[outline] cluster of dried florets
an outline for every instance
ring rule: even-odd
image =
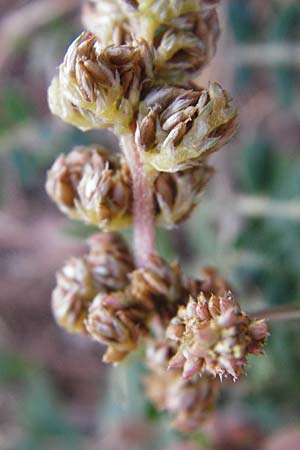
[[[62,212],[72,219],[81,220],[88,224],[99,226],[103,230],[118,230],[127,226],[132,223],[133,215],[133,186],[131,174],[126,159],[99,146],[91,146],[89,147],[78,147],[68,154],[59,156],[48,173],[46,185],[47,192]],[[185,220],[200,200],[203,191],[214,170],[203,161],[191,169],[174,173],[159,172],[153,173],[153,197],[155,218],[157,225],[169,228]]]
[[[240,309],[227,284],[214,270],[208,269],[204,280],[185,280],[177,263],[171,265],[158,256],[153,245],[153,229],[156,225],[170,228],[189,217],[214,170],[207,163],[207,156],[225,145],[237,129],[237,115],[228,93],[216,82],[203,89],[190,81],[210,61],[215,51],[219,29],[214,0],[91,0],[84,6],[84,22],[87,29],[70,46],[49,89],[49,102],[52,112],[82,130],[109,128],[119,136],[123,153],[117,154],[99,146],[79,147],[58,158],[48,173],[46,188],[51,198],[67,216],[97,226],[106,232],[93,235],[88,241],[89,253],[80,258],[71,258],[57,274],[57,284],[52,297],[53,312],[58,323],[69,331],[84,334],[107,346],[103,361],[119,363],[139,346],[144,345],[149,374],[145,382],[147,394],[157,407],[169,411],[174,417],[174,425],[183,432],[197,429],[214,405],[222,377],[230,376],[235,380],[243,373],[248,354],[261,354],[267,333],[266,322],[252,319]],[[122,228],[132,223],[135,235],[135,259],[120,235],[111,232]]]

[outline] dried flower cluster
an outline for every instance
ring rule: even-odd
[[[82,130],[107,128],[119,135],[122,152],[116,153],[99,146],[78,147],[58,158],[48,173],[46,187],[48,194],[62,212],[69,217],[98,227],[105,232],[95,234],[88,239],[89,252],[81,258],[70,258],[57,275],[57,284],[52,297],[53,313],[58,323],[69,331],[87,335],[106,346],[104,362],[119,363],[139,346],[143,346],[149,374],[145,381],[146,392],[156,406],[171,413],[175,427],[183,431],[196,431],[214,406],[223,377],[239,378],[244,371],[248,354],[260,355],[268,332],[265,320],[254,320],[241,310],[228,285],[213,269],[206,269],[204,280],[185,279],[177,263],[169,264],[156,253],[154,243],[154,226],[172,227],[187,219],[198,202],[214,170],[207,163],[208,155],[224,146],[237,129],[237,115],[228,93],[218,84],[212,81],[206,89],[190,82],[214,56],[219,32],[215,0],[91,0],[84,5],[83,18],[86,29],[70,46],[49,89],[49,104],[53,113]],[[121,236],[113,232],[131,224],[134,230],[135,258]]]

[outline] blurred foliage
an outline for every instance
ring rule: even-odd
[[[230,0],[228,11],[228,21],[236,41],[241,45],[259,43],[259,42],[285,44],[290,43],[297,44],[300,40],[300,5],[298,0],[280,6],[268,2],[268,6],[262,5],[267,11],[266,15],[267,19],[262,20],[260,8],[254,8],[253,3],[249,0],[242,1],[238,0]],[[293,99],[298,95],[300,88],[300,70],[299,66],[291,66],[286,64],[274,66],[270,69],[270,84],[274,86],[276,94],[278,97],[282,106],[287,107],[293,106]],[[235,75],[235,84],[238,91],[246,91],[251,85],[260,69],[245,65],[240,65],[236,68]]]
[[[279,11],[278,10],[271,27],[271,33],[272,39],[276,42],[283,42],[281,43],[291,42],[295,44],[300,42],[300,5],[298,0]],[[286,65],[280,65],[274,69],[274,73],[278,95],[282,105],[287,107],[293,105],[293,99],[299,91],[300,87],[300,69],[299,68],[290,67]]]
[[[214,264],[240,287],[246,305],[248,292],[259,296],[267,305],[276,305],[300,301],[300,251],[300,221],[274,217],[244,218],[238,223],[237,232],[231,239],[220,239],[220,227],[216,220],[212,219],[213,198],[207,193],[191,221],[176,231],[157,230],[157,244],[160,254],[172,262],[179,252],[185,273],[198,273],[199,264]],[[18,64],[25,67],[23,52],[30,53],[28,47],[34,47],[34,39],[30,39],[18,46],[15,71],[0,94],[0,159],[1,165],[0,198],[4,198],[5,182],[9,177],[25,193],[31,193],[43,199],[41,203],[44,208],[46,196],[43,187],[46,170],[59,153],[68,151],[75,145],[89,144],[95,141],[95,134],[81,132],[69,126],[60,125],[39,107],[39,94],[45,96],[47,80],[43,79],[43,84],[34,99],[25,84],[32,81],[30,71],[18,68]],[[19,406],[16,421],[25,433],[18,446],[7,450],[84,450],[84,434],[71,424],[54,380],[45,370],[35,366],[16,353],[2,352],[0,356],[0,389],[17,391]],[[273,323],[265,358],[251,359],[245,388],[239,399],[257,422],[271,428],[300,415],[299,375],[300,371],[300,343],[299,322],[288,324]],[[273,200],[300,200],[300,155],[297,147],[288,153],[269,137],[261,134],[239,152],[234,183],[240,192]],[[99,405],[102,429],[116,427],[126,419],[146,420],[154,426],[153,438],[149,444],[149,450],[160,450],[170,443],[180,439],[167,425],[166,415],[157,412],[145,399],[142,393],[141,379],[145,370],[136,360],[112,372],[108,384],[106,401]],[[268,43],[300,43],[300,0],[292,2],[261,2],[261,7],[266,9],[263,20],[260,16],[260,9],[249,0],[229,0],[228,5],[228,22],[237,45]],[[296,107],[299,101],[300,81],[299,67],[277,66],[264,69],[240,64],[235,70],[235,88],[241,96],[255,88],[257,80],[264,80],[267,71],[268,88],[279,99],[280,107]],[[45,52],[44,71],[58,62],[66,44],[76,32],[72,20],[61,20],[52,21],[48,28],[38,34],[37,39],[42,46],[53,40],[56,44]],[[95,229],[66,221],[64,231],[67,235],[83,239]],[[114,147],[107,135],[97,135],[96,140]],[[207,443],[203,434],[193,437],[199,445],[205,447]],[[125,239],[132,241],[132,231],[124,230]],[[39,69],[43,63],[42,59],[36,62]],[[52,53],[53,60],[45,60]],[[18,134],[20,129],[26,138]]]
[[[15,447],[7,450],[41,450],[45,448],[55,448],[63,450],[81,450],[81,440],[80,433],[72,426],[68,422],[65,418],[63,412],[62,405],[59,400],[53,384],[46,373],[42,370],[32,365],[16,353],[0,352],[0,383],[8,388],[13,383],[21,393],[18,403],[18,409],[17,416],[14,417],[16,427],[21,427],[24,433],[20,443]],[[49,447],[51,443],[55,446]]]

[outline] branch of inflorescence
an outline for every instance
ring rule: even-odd
[[[120,137],[120,144],[124,155],[128,163],[132,177],[133,189],[133,213],[134,219],[133,223],[134,237],[134,246],[135,258],[137,267],[145,267],[150,257],[155,251],[155,233],[154,214],[153,191],[153,176],[145,170],[140,154],[134,139],[135,128],[133,125],[131,132]]]
[[[268,321],[291,320],[296,319],[300,319],[300,305],[293,305],[289,306],[284,306],[271,308],[267,308],[260,311],[249,313],[250,316],[256,319],[264,319]]]

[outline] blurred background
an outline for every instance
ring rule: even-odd
[[[250,361],[247,377],[224,392],[217,412],[200,433],[191,437],[178,435],[168,427],[168,417],[157,413],[144,397],[141,380],[144,369],[135,359],[112,371],[101,363],[102,348],[83,338],[68,335],[55,324],[50,311],[50,295],[55,282],[55,272],[70,255],[77,255],[84,251],[84,239],[93,229],[69,221],[54,207],[44,191],[45,174],[57,155],[68,151],[75,145],[97,142],[115,147],[116,141],[106,132],[83,133],[51,116],[47,105],[46,90],[68,44],[81,31],[80,0],[0,0],[0,7],[0,272],[0,450],[300,450],[300,321],[272,324],[265,357]],[[218,81],[232,93],[240,113],[240,129],[233,141],[210,160],[218,169],[197,210],[186,224],[171,232],[157,231],[157,241],[161,254],[171,261],[178,255],[186,273],[197,274],[202,265],[215,265],[232,282],[244,307],[248,310],[300,302],[300,0],[222,0],[219,10],[223,32],[215,59],[198,80],[205,85],[208,80]]]

